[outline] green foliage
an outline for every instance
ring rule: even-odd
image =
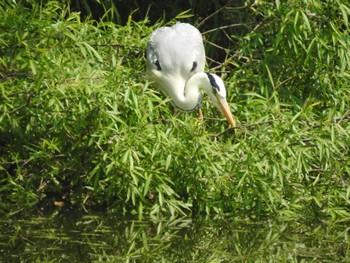
[[[232,61],[231,65],[236,65],[236,71],[230,79],[235,85],[232,101],[238,100],[238,119],[244,123],[256,125],[249,126],[244,138],[250,142],[245,145],[254,150],[251,157],[243,157],[250,165],[242,182],[259,186],[259,191],[249,190],[255,192],[257,202],[274,204],[271,208],[275,209],[277,202],[281,205],[279,209],[283,214],[295,217],[297,211],[314,219],[321,211],[335,218],[340,214],[335,207],[340,204],[343,215],[349,213],[349,196],[345,197],[349,190],[348,183],[349,169],[346,165],[349,161],[349,83],[350,57],[349,26],[346,18],[350,13],[348,6],[338,1],[301,1],[285,2],[275,1],[275,3],[263,2],[251,9],[254,14],[263,18],[252,31],[241,37],[235,47],[239,52],[239,61]]]
[[[143,55],[149,35],[158,25],[149,27],[146,20],[135,23],[131,18],[125,26],[90,20],[82,21],[79,15],[60,3],[53,1],[28,7],[8,1],[0,5],[0,102],[0,168],[1,178],[0,191],[2,204],[32,204],[45,200],[60,201],[86,207],[106,207],[117,213],[151,214],[157,216],[161,214],[176,215],[180,213],[244,213],[254,216],[276,214],[287,220],[304,219],[310,220],[327,219],[346,221],[349,217],[349,166],[349,74],[350,52],[349,46],[348,5],[339,2],[297,1],[292,3],[263,1],[258,5],[246,7],[260,20],[254,29],[238,37],[232,48],[240,53],[225,62],[236,69],[226,79],[229,95],[239,126],[234,135],[225,129],[228,125],[222,120],[211,118],[219,115],[208,102],[204,107],[206,119],[202,122],[196,119],[196,114],[173,114],[167,100],[144,79],[145,66]]]

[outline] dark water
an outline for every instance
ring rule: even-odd
[[[146,221],[100,213],[91,213],[87,214],[78,210],[62,208],[55,208],[48,212],[37,210],[5,217],[0,220],[0,262],[350,262],[349,244],[349,226],[341,224],[330,226],[321,223],[315,224],[306,224],[295,222],[277,222],[270,219],[261,220],[257,222],[250,219],[244,219],[232,216],[193,219],[184,217],[175,219],[151,220]]]

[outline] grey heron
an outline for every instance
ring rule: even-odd
[[[226,89],[223,80],[215,74],[204,72],[205,62],[205,52],[201,34],[198,29],[187,23],[178,23],[171,27],[162,27],[155,30],[151,35],[147,47],[146,55],[148,78],[152,81],[160,88],[163,93],[171,98],[173,105],[183,111],[192,111],[200,107],[202,98],[201,88],[207,93],[214,104],[225,116],[231,127],[235,127],[235,123],[226,99]]]

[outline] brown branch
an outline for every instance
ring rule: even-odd
[[[247,24],[243,23],[238,23],[240,24],[232,24],[219,27],[203,32],[202,31],[202,35],[208,34],[216,31],[225,29],[235,27],[241,27],[243,26],[249,29],[250,28]]]
[[[242,9],[247,7],[247,3],[246,2],[243,6],[235,7],[230,7],[230,5],[234,3],[234,1],[230,1],[222,7],[220,8],[216,11],[203,19],[197,26],[198,27],[202,26],[207,20],[213,17],[217,14],[221,12],[222,10],[230,8],[231,9],[235,9],[237,10]]]
[[[27,92],[26,100],[24,104],[15,109],[11,111],[9,111],[9,114],[12,114],[26,107],[30,104],[31,99],[35,93],[33,92],[29,92],[28,94]]]

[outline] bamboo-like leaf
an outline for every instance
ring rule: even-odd
[[[306,56],[304,63],[304,64],[308,64],[311,58],[313,53],[313,49],[317,40],[317,38],[313,38],[307,49]]]
[[[37,74],[37,72],[36,67],[33,60],[29,60],[29,64],[32,72],[34,76],[35,75]]]
[[[280,5],[281,7],[280,2],[280,0],[275,0],[276,5],[276,9],[279,10],[280,10]]]
[[[145,183],[144,188],[143,195],[146,196],[148,194],[150,185],[152,181],[153,176],[152,175],[152,174],[148,175],[147,174],[147,179]]]
[[[167,171],[169,168],[172,162],[172,156],[170,153],[167,157],[165,165],[165,170]]]
[[[273,78],[273,77],[268,66],[268,65],[265,64],[265,67],[267,71],[268,75],[271,85],[273,88],[274,90],[275,88],[275,84]]]
[[[294,29],[297,33],[299,31],[298,27],[299,19],[300,12],[298,11],[295,12],[294,23]]]
[[[295,115],[294,116],[291,120],[290,122],[292,123],[296,121],[303,113],[303,111],[300,111]]]
[[[187,9],[189,10],[186,10],[182,12],[177,15],[176,15],[175,19],[181,19],[193,17],[193,14],[189,13],[191,12],[191,9]]]
[[[164,203],[164,200],[163,193],[164,192],[160,191],[158,193],[158,199],[160,207],[163,207]]]
[[[311,27],[309,19],[303,11],[300,11],[300,13],[301,13],[305,24],[308,30],[310,31],[312,30]]]
[[[134,170],[134,159],[132,154],[131,153],[131,152],[128,154],[129,166],[130,171]],[[136,181],[136,177],[137,179],[136,175],[134,181]]]
[[[339,5],[342,14],[344,23],[347,28],[349,24],[348,22],[348,18],[350,14],[350,8],[344,4],[340,4],[340,7]]]
[[[92,46],[85,42],[82,42],[82,46],[83,44],[90,52],[92,54],[97,58],[99,62],[102,62],[103,60],[99,53],[95,50]]]
[[[121,159],[122,163],[126,163],[129,158],[129,156],[131,153],[129,149],[127,149],[124,153]]]

